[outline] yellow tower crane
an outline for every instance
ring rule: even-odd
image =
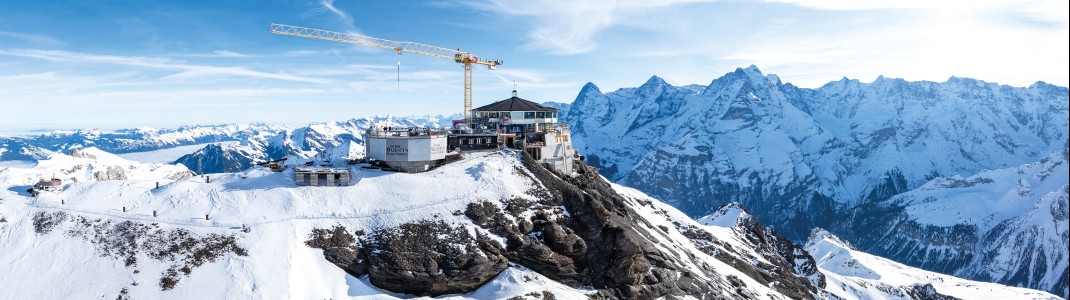
[[[464,109],[463,114],[465,123],[470,125],[472,120],[471,112],[472,108],[472,64],[484,65],[492,70],[503,62],[499,60],[489,60],[481,59],[471,53],[457,50],[411,42],[401,42],[365,36],[356,34],[339,32],[274,23],[270,25],[271,33],[277,34],[332,41],[395,50],[399,55],[405,52],[414,53],[443,58],[451,59],[464,65]]]

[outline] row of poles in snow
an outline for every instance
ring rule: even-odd
[[[154,209],[152,212],[152,217],[156,217],[158,216],[158,212]],[[205,181],[206,183],[210,183],[210,176],[204,176],[206,180]],[[155,189],[159,189],[160,188],[160,184],[159,182],[155,182]],[[204,217],[205,220],[210,220],[210,214],[205,214]],[[127,212],[127,208],[124,206],[121,208],[123,213]],[[61,205],[65,205],[65,200],[61,198]],[[243,224],[243,228],[245,227]]]

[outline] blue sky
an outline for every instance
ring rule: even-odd
[[[737,67],[753,65],[797,85],[811,88],[845,76],[868,82],[880,75],[916,80],[942,81],[956,75],[1023,87],[1039,80],[1067,86],[1069,54],[1067,1],[974,1],[967,5],[937,1],[822,0],[722,1],[682,0],[650,1],[559,1],[525,0],[413,1],[281,0],[243,1],[4,1],[0,6],[0,134],[11,134],[37,128],[114,128],[147,126],[162,127],[259,121],[293,125],[381,114],[441,114],[461,111],[462,67],[449,60],[329,42],[268,34],[269,23],[291,24],[461,49],[505,63],[497,70],[475,70],[475,105],[507,98],[515,81],[522,97],[534,100],[571,102],[585,82],[594,82],[606,91],[639,85],[655,74],[676,85],[704,84]]]

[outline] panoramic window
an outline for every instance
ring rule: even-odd
[[[535,118],[545,118],[545,113],[543,112],[536,112],[536,114]]]
[[[524,118],[527,119],[534,119],[535,117],[535,112],[524,112]]]

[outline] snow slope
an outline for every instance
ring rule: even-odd
[[[100,168],[105,165],[126,165],[130,172],[125,180],[104,180],[85,174],[68,174],[78,180],[68,184],[61,191],[30,198],[16,189],[3,188],[0,212],[6,222],[0,223],[0,264],[11,267],[0,273],[0,284],[24,288],[2,290],[0,298],[112,298],[121,294],[136,298],[275,298],[282,294],[289,298],[391,298],[397,296],[371,286],[366,278],[354,278],[323,260],[322,251],[307,247],[302,243],[314,228],[328,228],[339,224],[370,231],[422,220],[437,220],[478,230],[463,216],[454,215],[476,201],[522,197],[532,188],[514,152],[474,154],[469,158],[422,174],[393,173],[370,169],[353,168],[353,186],[340,188],[298,187],[293,184],[291,172],[275,173],[258,168],[238,173],[208,175],[170,180],[157,170],[90,148],[73,157],[60,155],[29,169],[6,168],[0,171],[0,182],[6,187],[21,186],[56,171]],[[221,254],[216,260],[193,266],[186,276],[180,274],[173,289],[161,291],[162,281],[170,270],[191,266],[190,258],[156,257],[153,250],[118,251],[110,234],[126,233],[129,228],[141,228],[167,236],[182,234],[200,238],[233,237],[244,250]],[[533,291],[547,291],[563,299],[580,297],[590,291],[567,287],[521,267],[513,266],[479,289],[456,297],[485,299],[524,295]],[[755,295],[775,295],[777,293],[714,259],[698,258],[723,273],[739,277]],[[126,234],[142,247],[162,241]],[[670,245],[667,237],[659,243]]]
[[[464,209],[468,202],[483,198],[496,198],[523,192],[528,188],[516,176],[501,176],[517,162],[513,157],[490,154],[483,158],[469,160],[423,174],[390,173],[376,170],[354,169],[354,186],[343,188],[295,187],[290,172],[274,173],[259,168],[232,174],[209,174],[211,183],[201,176],[169,181],[155,173],[135,173],[128,180],[94,181],[91,176],[83,176],[57,193],[46,193],[36,199],[5,188],[1,193],[0,213],[7,222],[0,223],[0,264],[11,267],[0,273],[1,285],[20,289],[2,289],[0,299],[26,299],[113,298],[125,289],[132,298],[213,298],[273,299],[283,295],[289,298],[395,298],[391,294],[371,286],[366,279],[354,278],[324,260],[320,250],[309,248],[302,243],[311,229],[345,224],[367,229],[389,227],[416,220],[437,219],[460,222],[448,212]],[[38,212],[50,213],[63,212],[73,216],[117,222],[128,221],[152,225],[164,230],[183,229],[202,235],[215,234],[236,235],[248,251],[247,256],[229,256],[196,268],[172,290],[162,293],[157,283],[172,261],[154,259],[143,253],[138,254],[136,267],[125,266],[122,260],[102,257],[99,243],[59,233],[79,226],[61,223],[51,234],[35,233],[34,214]],[[460,298],[499,298],[546,290],[562,298],[576,298],[588,292],[564,286],[521,267],[512,267],[484,287]],[[38,163],[33,169],[0,169],[2,186],[21,186],[57,170],[68,170],[84,164],[88,158],[59,157]],[[136,170],[144,170],[144,165],[93,151],[96,159],[87,165],[130,164]],[[430,193],[412,186],[437,187],[437,193]],[[465,171],[477,166],[484,171],[474,173]],[[156,181],[163,181],[160,189],[153,189]],[[243,226],[250,228],[248,233],[241,232]]]
[[[865,235],[858,235],[872,253],[901,258],[904,263],[973,279],[1036,287],[1067,296],[1068,259],[1070,224],[1068,220],[1070,170],[1067,166],[1067,152],[1065,148],[1036,162],[1012,168],[984,171],[969,177],[955,176],[937,178],[916,189],[898,195],[855,213],[850,222],[868,222],[872,231]],[[874,212],[881,212],[881,217],[874,217]]]
[[[910,267],[881,257],[858,251],[845,242],[823,229],[815,229],[805,247],[818,262],[819,268],[828,281],[827,290],[831,293],[844,299],[909,299],[937,293],[962,299],[1062,299],[1054,295],[1045,292],[984,282],[972,281]]]

